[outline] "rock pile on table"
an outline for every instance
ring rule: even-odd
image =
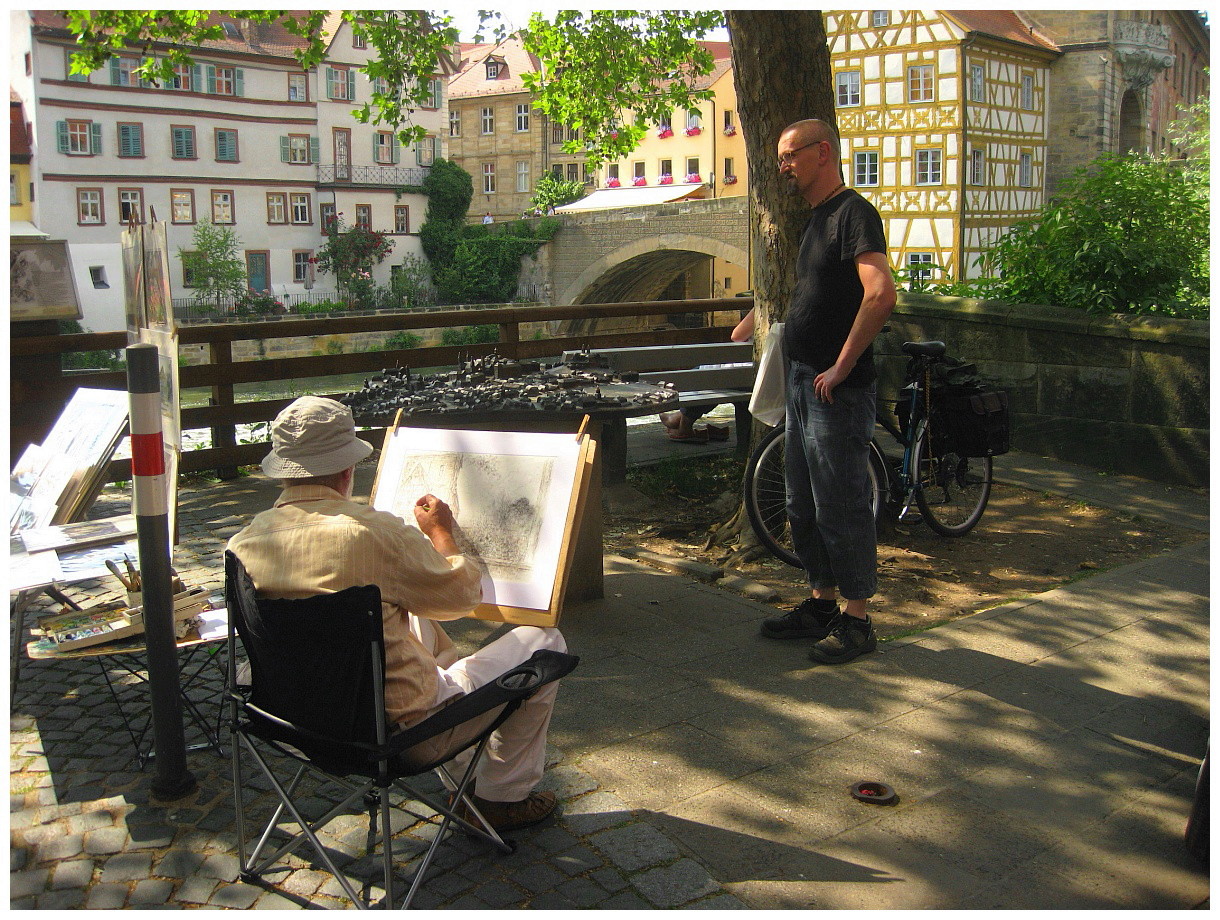
[[[613,374],[595,355],[580,353],[567,363],[547,366],[535,361],[518,361],[494,355],[466,360],[455,370],[425,375],[413,374],[409,368],[386,369],[366,380],[362,389],[339,397],[362,420],[388,420],[400,408],[410,415],[448,414],[479,415],[509,411],[565,414],[602,413],[629,410],[636,415],[639,409],[670,403],[677,397],[672,385],[641,384],[636,373]]]

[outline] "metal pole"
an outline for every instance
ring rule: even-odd
[[[186,748],[179,688],[177,645],[172,615],[173,597],[169,547],[168,516],[157,348],[150,344],[137,344],[126,348],[130,418],[134,514],[136,519],[144,615],[156,772],[150,789],[157,798],[175,800],[195,790],[198,781],[186,767]]]

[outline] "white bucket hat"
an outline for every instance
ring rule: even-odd
[[[332,475],[353,466],[372,452],[372,445],[356,437],[353,416],[348,407],[334,400],[315,396],[304,396],[296,400],[279,413],[271,425],[272,449],[261,463],[262,470],[271,478],[292,479]]]

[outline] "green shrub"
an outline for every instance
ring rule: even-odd
[[[398,331],[387,339],[384,344],[384,350],[388,350],[411,349],[419,347],[422,343],[421,337],[413,333],[405,331]]]
[[[499,327],[495,324],[485,324],[472,326],[447,328],[442,333],[442,345],[457,346],[491,343],[499,341]]]
[[[120,370],[126,368],[125,359],[121,351],[94,350],[82,352],[70,352],[61,354],[61,369]],[[78,334],[86,332],[77,320],[59,320],[58,325],[59,334]]]
[[[1051,304],[1100,313],[1157,314],[1206,319],[1209,307],[1209,211],[1207,195],[1178,162],[1134,153],[1104,156],[1075,174],[1035,218],[1016,224],[989,252],[991,272],[999,277],[995,296],[1018,302]]]
[[[350,310],[350,305],[343,301],[323,300],[323,301],[299,303],[293,308],[293,312],[301,315],[324,314],[343,312]]]

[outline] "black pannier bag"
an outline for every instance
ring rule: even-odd
[[[963,457],[982,457],[1004,455],[1010,448],[1010,420],[1006,392],[986,389],[979,378],[976,365],[950,358],[931,367],[932,412],[930,420],[932,449],[936,456],[951,452]],[[903,437],[909,438],[909,414],[918,384],[909,384],[900,391],[895,410]]]
[[[943,439],[948,450],[962,457],[994,457],[1008,452],[1010,448],[1010,420],[1007,394],[1003,391],[981,389],[975,392],[934,394],[933,401],[936,408],[933,424],[939,422]]]

